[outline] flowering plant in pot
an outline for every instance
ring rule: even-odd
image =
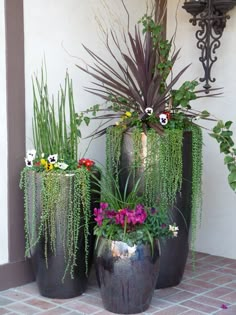
[[[66,73],[65,86],[61,88],[58,94],[58,102],[56,111],[54,100],[49,98],[47,85],[44,73],[42,69],[41,80],[36,77],[33,81],[34,104],[33,121],[33,139],[35,149],[28,151],[25,158],[26,165],[21,174],[20,186],[24,192],[25,226],[26,247],[25,252],[26,256],[31,256],[38,286],[42,295],[55,298],[66,298],[75,296],[83,293],[86,287],[89,268],[91,261],[94,241],[91,222],[92,214],[92,209],[96,204],[97,195],[91,194],[91,188],[93,183],[91,174],[98,176],[97,168],[92,160],[83,158],[78,161],[78,133],[77,116],[74,105],[72,81]],[[69,119],[65,118],[68,111]]]
[[[233,140],[230,121],[225,123],[212,117],[207,110],[197,111],[192,106],[192,102],[202,97],[216,96],[220,94],[218,90],[211,90],[209,95],[205,95],[203,90],[197,88],[198,82],[194,80],[178,84],[182,76],[191,65],[186,66],[178,72],[172,72],[181,50],[175,50],[173,39],[169,40],[165,38],[160,19],[154,20],[152,16],[144,15],[132,31],[129,24],[130,18],[126,7],[128,24],[120,37],[112,28],[106,33],[105,47],[114,63],[113,65],[95,52],[86,47],[84,47],[94,62],[92,65],[86,63],[86,67],[78,65],[79,69],[85,72],[94,79],[93,86],[85,89],[105,100],[105,104],[93,106],[90,110],[97,113],[95,119],[105,119],[104,127],[94,131],[94,135],[99,136],[106,133],[106,142],[107,170],[112,173],[123,188],[130,169],[134,170],[138,177],[144,173],[142,189],[150,206],[160,201],[161,208],[179,217],[177,224],[181,226],[180,233],[185,233],[176,239],[170,240],[171,245],[169,252],[174,256],[173,247],[175,250],[176,262],[176,272],[182,270],[177,277],[168,270],[163,278],[168,274],[170,279],[169,284],[162,284],[162,287],[178,284],[181,280],[188,253],[188,232],[191,224],[193,250],[196,235],[197,223],[200,218],[202,165],[202,130],[199,124],[199,119],[216,121],[217,125],[210,133],[219,143],[221,152],[226,153],[225,162],[229,169],[229,184],[232,189],[236,190],[236,151]],[[135,183],[136,177],[129,186],[130,190]],[[177,257],[183,257],[182,262]],[[175,272],[171,265],[171,271]],[[162,259],[165,255],[163,251]],[[164,261],[163,266],[167,266]],[[108,125],[113,123],[112,127]]]
[[[95,265],[97,277],[105,309],[117,313],[127,314],[132,313],[137,313],[145,311],[149,306],[156,283],[159,271],[159,240],[162,238],[177,237],[179,229],[165,213],[155,205],[151,207],[146,206],[144,196],[139,194],[139,189],[140,179],[129,193],[127,190],[128,184],[131,175],[127,178],[126,185],[126,189],[122,191],[113,176],[108,173],[102,179],[98,185],[102,190],[100,207],[94,207],[94,218],[97,224],[94,229],[94,233],[98,236],[95,251]],[[124,286],[127,291],[127,295],[122,294]]]

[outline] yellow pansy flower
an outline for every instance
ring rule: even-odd
[[[45,159],[41,159],[40,161],[41,165],[45,166],[47,162],[46,161]]]
[[[132,113],[128,111],[125,113],[126,117],[130,118],[132,115]]]

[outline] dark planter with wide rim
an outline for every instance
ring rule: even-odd
[[[189,232],[191,217],[191,213],[192,183],[191,185],[192,177],[192,131],[185,131],[183,135],[182,157],[183,159],[183,180],[181,190],[181,192],[177,194],[176,199],[175,206],[169,210],[172,220],[179,228],[179,233],[177,238],[169,239],[160,242],[161,249],[160,270],[156,288],[164,288],[178,285],[182,279],[186,263],[189,250]],[[130,172],[130,168],[133,162],[134,149],[133,148],[133,141],[130,132],[124,134],[121,151],[120,170],[121,170],[120,183],[122,189]],[[141,157],[144,161],[147,153],[146,147],[147,143],[146,135],[142,134],[142,144]],[[137,179],[143,176],[144,165],[143,164],[136,173],[137,178],[129,181],[129,191],[132,185],[134,185]],[[141,194],[143,190],[143,180],[141,180]]]
[[[81,228],[77,246],[78,246],[76,261],[77,266],[74,268],[73,277],[70,274],[70,270],[64,275],[67,264],[67,257],[65,257],[65,249],[61,237],[56,238],[55,248],[56,250],[56,256],[52,251],[49,242],[47,248],[45,248],[45,237],[41,237],[36,246],[31,251],[31,258],[37,284],[41,295],[46,297],[62,299],[71,298],[81,295],[86,290],[88,281],[88,274],[86,274],[84,233],[83,228]],[[32,225],[32,211],[36,212],[36,222],[33,224],[38,224],[42,205],[42,199],[40,189],[41,185],[40,172],[34,178],[36,181],[36,187],[38,186],[35,197],[28,200],[31,204],[31,208],[32,210],[28,215],[30,225]],[[66,222],[68,215],[67,209],[60,204],[56,205],[56,213],[55,217],[56,223],[56,234],[60,237],[63,232],[61,222]],[[88,240],[89,244],[88,267],[89,271],[92,263],[95,238],[93,235],[93,224],[91,224],[89,228],[89,235]],[[91,197],[91,219],[93,208],[98,206],[97,201],[100,199],[98,194],[93,193]],[[36,201],[35,208],[32,207],[32,203]],[[30,182],[29,180],[29,189],[31,192]],[[95,173],[98,178],[100,173]],[[45,252],[47,252],[47,256],[46,258]]]
[[[130,246],[123,242],[108,240],[104,238],[100,238],[95,251],[95,264],[96,274],[101,293],[103,303],[105,309],[111,312],[121,314],[132,314],[144,312],[150,305],[157,279],[159,270],[159,243],[157,239],[153,244],[153,253],[149,244],[143,244]]]

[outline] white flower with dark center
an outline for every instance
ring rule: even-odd
[[[25,163],[27,167],[33,167],[33,159],[31,159],[25,158]]]
[[[63,170],[66,170],[67,169],[69,165],[65,163],[61,162],[58,162],[57,165],[57,167]]]
[[[57,162],[58,158],[58,154],[53,154],[55,155],[49,155],[48,158],[48,162],[52,164],[55,164]]]
[[[167,115],[163,113],[159,115],[159,117],[161,125],[167,125],[168,121]]]
[[[27,153],[27,158],[26,159],[33,161],[35,159],[36,155],[36,150],[34,149],[30,150],[28,150]]]
[[[151,115],[153,114],[153,108],[149,107],[148,106],[145,110],[145,113],[150,116]]]

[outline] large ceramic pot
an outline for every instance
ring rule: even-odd
[[[69,258],[65,256],[65,244],[62,240],[66,238],[66,226],[69,219],[68,211],[69,203],[73,201],[68,199],[69,191],[73,191],[74,183],[73,174],[67,175],[60,174],[63,185],[62,197],[55,206],[55,229],[54,233],[56,234],[54,252],[49,242],[46,242],[44,232],[40,239],[31,251],[31,258],[36,279],[40,294],[46,297],[62,299],[71,298],[82,294],[86,289],[88,281],[88,273],[86,273],[84,232],[82,227],[80,230],[77,244],[78,248],[76,260],[76,265],[74,269],[72,278],[69,270],[65,273]],[[39,219],[42,212],[43,203],[42,190],[42,174],[33,172],[28,175],[28,197],[29,207],[28,220],[30,233],[35,230],[35,226],[39,225]],[[90,225],[89,230],[88,243],[89,243],[88,266],[89,271],[92,262],[94,246],[93,225]],[[99,200],[99,196],[93,194],[91,198],[91,218],[93,208],[97,206],[97,200]],[[34,193],[32,190],[34,184]],[[48,246],[45,248],[45,243]]]
[[[179,232],[178,237],[161,242],[161,248],[160,269],[159,276],[156,288],[163,288],[178,285],[182,278],[186,263],[189,250],[189,232],[191,217],[192,175],[192,132],[184,132],[183,137],[182,153],[183,169],[183,178],[181,190],[177,195],[175,204],[173,208],[168,210],[172,219],[179,228]],[[125,185],[126,180],[129,175],[130,169],[132,165],[134,157],[133,141],[131,132],[125,133],[122,141],[120,167],[120,183],[121,187]],[[143,172],[145,167],[145,158],[147,155],[147,137],[143,132],[141,140],[142,141],[141,158],[142,164],[138,170],[136,170],[136,177],[131,179],[129,182],[129,188],[134,185],[138,178],[142,177],[141,193],[143,193],[143,183],[145,179],[143,176]]]
[[[150,245],[135,245],[131,247],[125,243],[120,241],[112,241],[104,238],[100,238],[95,251],[95,265],[97,278],[101,293],[103,303],[105,309],[114,313],[125,314],[131,314],[140,313],[148,309],[154,292],[159,270],[159,244],[157,239],[154,243],[153,253],[151,250]]]

